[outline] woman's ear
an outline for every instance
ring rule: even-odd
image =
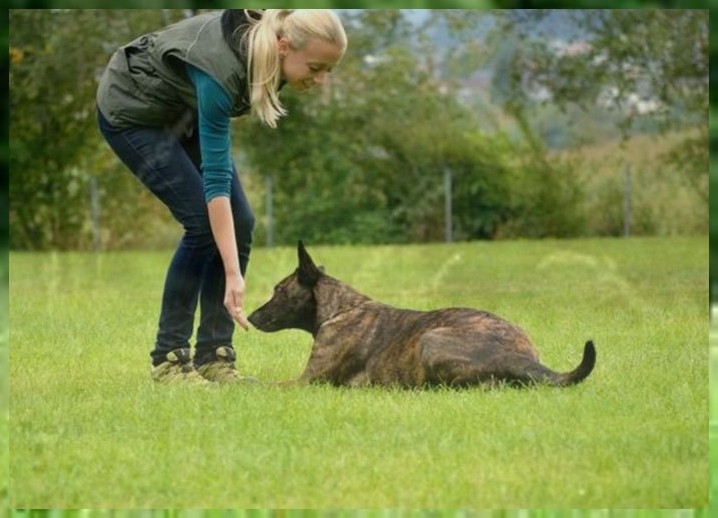
[[[280,37],[277,41],[277,51],[280,58],[282,58],[286,56],[290,48],[287,39],[284,37]]]

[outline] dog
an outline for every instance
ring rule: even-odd
[[[298,244],[298,268],[277,284],[269,301],[251,313],[248,319],[254,327],[267,333],[293,328],[305,330],[313,335],[314,341],[309,360],[300,378],[287,384],[324,382],[338,386],[360,386],[373,385],[389,387],[418,388],[436,386],[465,387],[478,386],[491,388],[504,385],[520,387],[541,384],[563,387],[576,384],[584,380],[594,369],[596,353],[592,340],[585,342],[582,362],[569,373],[558,373],[541,364],[536,350],[522,329],[490,312],[466,308],[451,308],[428,311],[395,308],[375,301],[325,273],[323,268],[316,266],[300,240]]]

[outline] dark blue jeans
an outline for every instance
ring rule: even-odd
[[[189,347],[198,300],[200,305],[200,319],[197,331],[194,362],[197,366],[214,359],[214,350],[221,345],[232,345],[234,322],[223,305],[225,280],[223,264],[211,231],[203,186],[198,136],[196,129],[190,136],[179,136],[167,129],[147,127],[119,128],[113,127],[98,110],[98,125],[105,139],[120,159],[133,173],[170,211],[174,217],[184,227],[184,234],[173,256],[166,276],[156,341],[151,357],[154,365],[161,363],[170,350]],[[254,218],[235,171],[232,182],[231,204],[237,241],[241,273],[245,274],[249,259]]]

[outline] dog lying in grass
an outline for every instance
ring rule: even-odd
[[[325,382],[340,386],[380,385],[412,388],[442,385],[455,387],[547,384],[553,386],[569,386],[583,381],[593,370],[596,354],[593,341],[586,341],[581,363],[569,373],[558,373],[541,364],[536,350],[527,336],[519,327],[489,312],[466,308],[452,308],[424,311],[396,308],[375,301],[325,273],[314,263],[301,241],[298,246],[299,265],[295,271],[277,284],[270,300],[251,314],[248,319],[258,329],[269,332],[292,328],[302,329],[312,334],[315,341],[303,375],[293,383]]]

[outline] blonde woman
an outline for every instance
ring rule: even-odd
[[[132,41],[115,52],[101,77],[97,94],[98,122],[101,133],[119,158],[156,197],[166,205],[185,231],[167,271],[155,344],[151,354],[153,380],[160,382],[230,383],[240,381],[232,339],[235,322],[247,330],[248,324],[244,314],[245,276],[249,257],[254,219],[231,159],[230,119],[250,113],[271,128],[286,114],[278,95],[284,84],[301,91],[321,85],[345,52],[347,41],[340,19],[331,10],[266,10],[232,10],[198,15]],[[201,310],[194,357],[189,344],[198,302]]]

